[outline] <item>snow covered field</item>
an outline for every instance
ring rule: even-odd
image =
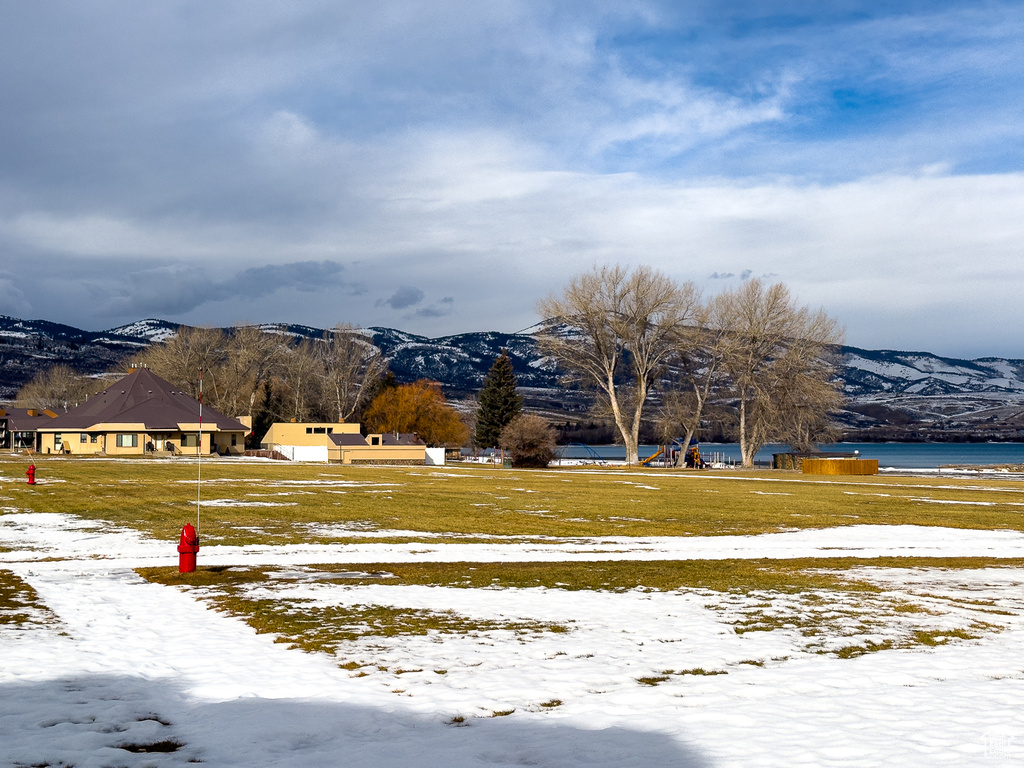
[[[305,564],[339,562],[692,559],[906,555],[1021,557],[1024,533],[874,526],[747,536],[517,542],[410,544],[367,543],[349,546],[203,547],[199,564],[271,565],[278,576],[249,588],[251,597],[318,605],[383,605],[451,612],[483,621],[528,621],[561,625],[568,631],[519,633],[503,629],[452,635],[363,637],[346,645],[343,658],[297,651],[208,606],[200,593],[145,582],[132,567],[176,564],[173,546],[68,516],[8,511],[0,517],[0,565],[30,585],[57,622],[0,625],[0,766],[172,766],[198,762],[215,766],[1020,766],[1024,755],[1024,570],[1009,567],[968,570],[858,568],[857,576],[885,588],[856,605],[829,605],[827,595],[727,594],[701,590],[614,593],[532,589],[465,589],[381,584],[357,585],[319,578]],[[737,622],[757,613],[798,618],[771,631],[736,632]],[[932,646],[907,641],[918,629],[940,634],[970,627],[974,637]],[[845,659],[834,652],[845,645],[889,642],[894,647]],[[801,633],[799,616],[828,617],[825,636]],[[366,665],[355,671],[339,664],[354,657]],[[891,610],[911,603],[921,610]]]

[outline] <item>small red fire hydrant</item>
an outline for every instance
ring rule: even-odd
[[[186,524],[182,529],[179,544],[177,550],[179,553],[179,573],[190,573],[195,571],[196,567],[196,555],[199,549],[199,542],[198,535],[194,527],[190,524]]]
[[[35,473],[36,469],[34,464],[30,464],[26,472],[28,478],[27,483],[31,485],[36,484],[35,477]]]

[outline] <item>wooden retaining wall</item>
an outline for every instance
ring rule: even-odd
[[[878,459],[822,458],[816,458],[804,457],[802,464],[802,470],[804,474],[823,475],[873,475],[878,474]]]

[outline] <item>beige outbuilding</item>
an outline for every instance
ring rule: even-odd
[[[362,436],[359,423],[322,423],[279,422],[273,423],[261,442],[261,448],[278,452],[291,460],[306,461],[335,462],[345,464],[425,464],[427,460],[427,447],[415,434],[378,433]]]

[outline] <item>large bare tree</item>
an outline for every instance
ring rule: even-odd
[[[222,370],[218,377],[223,379],[224,399],[232,401],[231,409],[223,411],[236,416],[247,415],[252,425],[260,391],[278,370],[283,358],[285,346],[280,336],[268,333],[253,325],[242,325],[234,328],[232,334],[226,341],[226,354]]]
[[[325,404],[332,420],[340,422],[348,420],[360,406],[366,403],[366,398],[373,388],[373,384],[383,376],[387,369],[387,365],[379,350],[365,334],[355,326],[339,324],[324,334],[318,350],[322,367],[322,379]]]
[[[839,391],[830,360],[831,352],[842,343],[843,334],[836,322],[823,311],[797,305],[784,284],[767,285],[754,278],[735,290],[721,295],[727,307],[727,320],[731,337],[723,365],[729,375],[738,409],[738,430],[743,466],[751,467],[758,450],[771,439],[785,439],[792,430],[807,434],[811,424],[823,424],[825,415],[838,403]]]
[[[643,265],[632,270],[619,266],[605,266],[574,276],[560,296],[550,296],[537,305],[541,315],[555,322],[537,337],[542,350],[557,359],[562,367],[572,375],[595,386],[608,407],[625,446],[627,464],[637,464],[639,433],[643,409],[667,358],[673,353],[680,330],[690,319],[698,303],[698,293],[692,284],[679,285],[663,274]]]

